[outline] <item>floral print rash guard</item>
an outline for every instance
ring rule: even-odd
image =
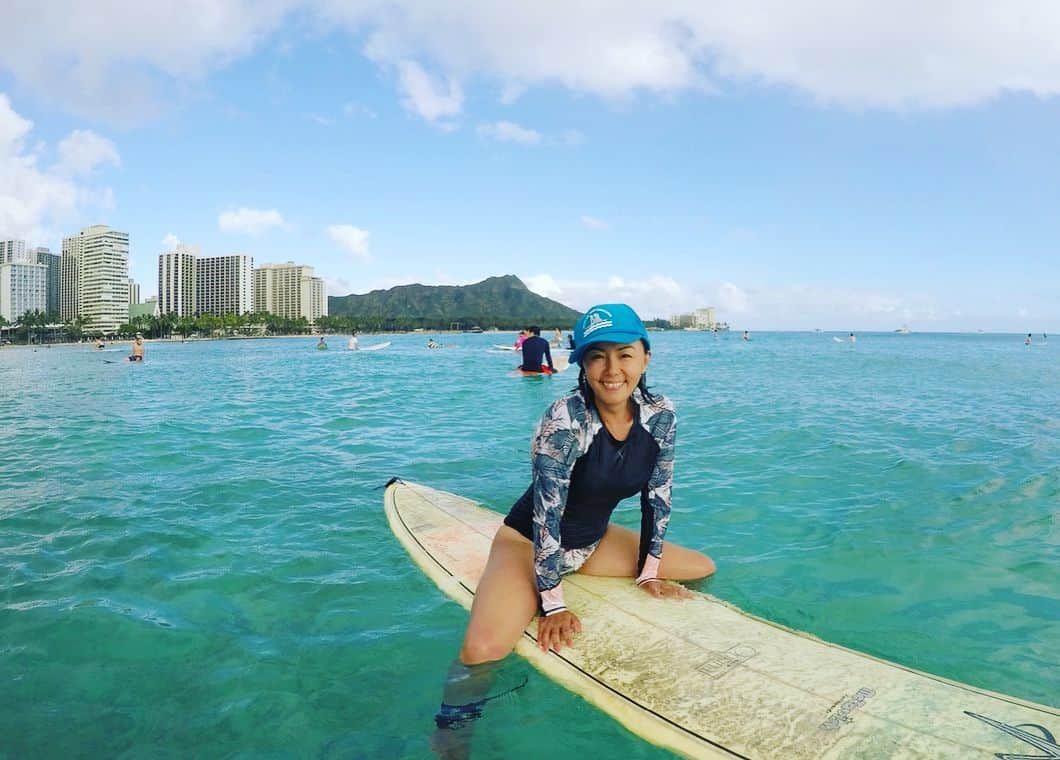
[[[561,562],[564,552],[590,546],[603,537],[613,510],[622,499],[640,493],[642,513],[637,583],[656,579],[670,513],[676,418],[673,404],[659,395],[649,402],[638,389],[633,394],[635,422],[624,442],[612,438],[593,407],[587,404],[579,391],[554,401],[538,424],[532,443],[533,482],[505,518],[505,523],[533,541],[536,579],[545,616],[566,610],[561,587]]]

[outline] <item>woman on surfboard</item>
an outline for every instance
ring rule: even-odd
[[[648,391],[644,375],[651,359],[649,336],[637,314],[626,304],[604,304],[593,307],[574,325],[574,349],[569,359],[580,366],[578,389],[552,403],[539,423],[532,441],[533,482],[511,509],[492,542],[489,558],[478,584],[459,658],[452,664],[437,722],[436,747],[452,748],[461,743],[451,729],[465,729],[482,712],[490,682],[490,664],[507,657],[534,616],[538,614],[538,646],[545,651],[572,645],[582,626],[576,614],[563,603],[562,576],[575,572],[604,576],[627,576],[647,593],[657,597],[689,597],[690,591],[667,580],[692,580],[712,575],[716,566],[707,555],[663,541],[669,519],[676,423],[672,402]],[[640,493],[642,517],[640,535],[608,521],[620,500]]]

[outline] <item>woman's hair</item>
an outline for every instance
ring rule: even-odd
[[[594,394],[586,378],[584,367],[579,366],[578,386],[575,390],[580,392],[587,404],[594,404]],[[647,388],[646,373],[641,375],[637,388],[640,390],[645,401],[649,403],[654,403],[657,399]],[[648,347],[642,338],[640,341],[647,352]]]

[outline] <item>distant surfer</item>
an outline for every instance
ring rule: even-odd
[[[95,345],[95,350],[103,350],[106,345],[102,338],[97,338]]]
[[[327,350],[328,346],[324,336],[321,335],[317,344],[316,347],[317,350]]]
[[[442,344],[435,342],[433,338],[429,338],[429,339],[426,345],[427,348],[430,349],[440,348]]]
[[[137,332],[133,343],[131,347],[131,353],[127,360],[133,362],[142,362],[144,359],[144,343],[142,333]]]
[[[744,330],[742,336],[742,340],[745,341],[750,341],[751,339],[749,332],[750,331]]]
[[[558,328],[554,329],[553,337],[551,343],[552,347],[560,348],[562,345],[562,331]]]
[[[691,592],[669,580],[692,580],[712,575],[716,565],[704,554],[663,541],[671,513],[671,492],[676,420],[672,402],[648,391],[644,374],[650,361],[650,339],[638,315],[626,304],[601,304],[590,309],[574,326],[575,348],[569,360],[580,365],[578,388],[549,405],[532,440],[532,483],[511,509],[492,541],[488,563],[479,581],[459,656],[450,667],[432,744],[436,750],[464,757],[470,745],[471,726],[489,700],[493,664],[509,655],[529,621],[538,615],[537,644],[544,651],[572,645],[582,626],[578,616],[565,605],[561,577],[574,572],[604,576],[624,576],[654,597],[689,597]],[[641,494],[641,535],[608,522],[619,500]]]
[[[540,328],[535,325],[528,328],[529,335],[522,344],[521,348],[523,360],[519,368],[525,372],[541,372],[554,373],[555,369],[551,355],[549,342],[540,337]]]
[[[1028,346],[1032,344],[1032,334],[1028,333],[1025,339],[1024,343]]]
[[[522,346],[525,341],[529,336],[529,330],[524,329],[519,332],[519,334],[514,344],[515,350],[520,350]]]
[[[359,345],[356,331],[354,331],[348,341],[347,348],[349,350],[359,350]]]
[[[856,343],[856,338],[855,333],[851,332],[848,337],[848,342],[852,343]]]

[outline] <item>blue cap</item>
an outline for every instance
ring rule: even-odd
[[[579,363],[585,351],[591,344],[603,342],[625,344],[643,340],[650,350],[650,341],[646,330],[641,320],[631,307],[625,304],[600,304],[589,309],[576,323],[573,330],[573,335],[575,347],[568,358],[571,363]]]

